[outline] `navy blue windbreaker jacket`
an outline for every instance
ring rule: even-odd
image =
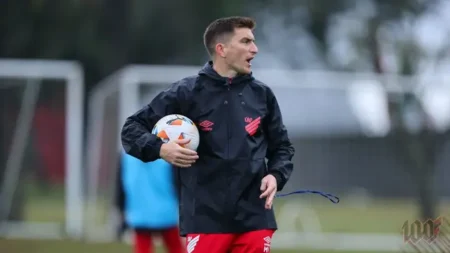
[[[176,82],[159,94],[146,106],[127,119],[122,129],[121,137],[124,150],[129,154],[145,162],[153,161],[159,158],[162,141],[150,132],[159,119],[170,114],[178,114],[185,115],[196,123],[200,133],[200,142],[197,152],[200,158],[189,168],[177,168],[180,202],[180,233],[183,237],[191,233],[238,233],[262,229],[277,229],[273,210],[264,209],[265,199],[259,199],[262,178],[270,173],[277,179],[278,191],[282,189],[289,178],[293,169],[292,158],[294,154],[294,149],[289,139],[287,131],[284,125],[277,100],[270,88],[250,75],[240,75],[232,79],[219,76],[212,67],[212,63],[208,62],[197,75],[185,78]]]

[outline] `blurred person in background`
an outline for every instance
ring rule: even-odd
[[[185,253],[183,243],[179,235],[178,220],[178,199],[173,168],[170,164],[161,159],[149,163],[145,163],[127,154],[122,154],[119,162],[118,187],[116,203],[121,214],[122,222],[119,233],[119,237],[127,228],[132,229],[134,238],[133,243],[135,253],[154,253],[154,236],[160,234],[168,253]]]

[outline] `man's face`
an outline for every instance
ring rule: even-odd
[[[247,28],[237,28],[228,40],[224,45],[223,52],[223,57],[229,68],[241,74],[249,74],[251,71],[251,65],[250,61],[254,58],[258,51],[258,49],[255,43],[255,39],[252,30]]]

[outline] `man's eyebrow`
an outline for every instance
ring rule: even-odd
[[[244,40],[255,41],[255,38],[245,37],[244,37],[240,40]]]

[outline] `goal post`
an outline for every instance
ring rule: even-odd
[[[68,61],[42,60],[0,59],[0,89],[5,97],[14,97],[9,102],[17,103],[17,113],[5,109],[1,112],[16,121],[7,123],[14,126],[2,134],[11,138],[10,144],[5,139],[2,144],[7,151],[4,163],[0,164],[3,168],[1,172],[0,192],[1,200],[0,235],[7,237],[27,237],[27,235],[40,237],[67,236],[78,239],[83,233],[82,223],[83,217],[83,132],[84,76],[82,68],[77,62]],[[63,143],[65,143],[63,157],[58,159],[64,159],[63,169],[65,176],[63,187],[64,196],[61,204],[64,211],[62,223],[52,222],[50,217],[45,222],[39,221],[11,221],[6,218],[10,215],[15,190],[34,186],[19,185],[19,178],[23,170],[27,170],[27,174],[38,174],[38,164],[22,164],[31,159],[28,155],[36,156],[37,149],[33,149],[30,153],[24,154],[31,144],[37,140],[30,140],[30,131],[36,131],[33,124],[37,121],[36,116],[37,104],[49,102],[46,109],[51,110],[60,107],[65,108],[64,115]],[[31,206],[25,211],[28,216],[36,216],[40,212],[48,212],[51,217],[53,205],[46,207],[44,203],[40,203],[44,208],[36,210]],[[53,124],[42,119],[40,129],[45,132],[46,124]],[[51,104],[48,100],[54,99],[59,95],[60,103]],[[50,95],[54,90],[58,90],[58,95]],[[8,101],[4,101],[4,106],[9,106]],[[49,198],[42,197],[43,202]]]
[[[115,216],[113,204],[116,184],[118,154],[122,149],[120,137],[120,131],[127,117],[135,112],[147,103],[159,92],[165,89],[172,83],[185,77],[197,74],[201,66],[130,65],[119,70],[102,81],[94,88],[88,98],[89,114],[88,134],[86,150],[88,178],[87,195],[86,238],[94,240],[110,240],[114,237]],[[347,100],[350,87],[355,84],[370,87],[370,81],[376,82],[380,77],[370,73],[351,74],[325,71],[305,71],[262,69],[255,69],[258,79],[270,85],[276,94],[283,112],[284,120],[292,137],[310,136],[358,134],[363,133],[360,123],[355,119],[350,105],[342,102]],[[393,92],[404,92],[405,87],[397,85],[397,76],[387,77],[384,84]],[[338,121],[333,111],[329,112],[330,108],[338,104],[342,106],[341,110],[345,112],[341,117],[349,119]],[[323,104],[316,104],[309,108],[301,107],[318,98]],[[317,222],[308,227],[311,231],[321,231]],[[306,123],[302,118],[308,114],[315,114],[320,116],[311,116]],[[323,123],[328,121],[335,126],[330,126]],[[290,208],[286,213],[293,213]],[[329,115],[329,119],[322,120]],[[311,216],[315,213],[310,210]],[[323,118],[318,121],[317,117]]]

